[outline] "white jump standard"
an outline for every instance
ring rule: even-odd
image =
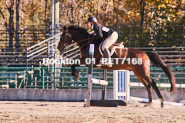
[[[113,73],[113,97],[114,99],[118,99],[118,97],[123,97],[124,95],[125,99],[124,99],[127,104],[130,99],[137,100],[135,101],[146,103],[150,101],[147,99],[135,97],[131,97],[130,94],[130,87],[143,87],[145,86],[141,83],[138,83],[130,82],[130,72],[127,70],[114,70]],[[173,102],[164,101],[163,103],[167,105],[181,106],[185,106],[184,105],[183,103],[179,103]],[[171,87],[171,84],[165,83],[160,83],[155,85],[158,87]],[[176,84],[176,87],[183,88],[185,88],[185,84]],[[161,101],[156,100],[152,100],[152,102],[159,103],[161,103]],[[123,77],[124,75],[125,73],[125,77]]]

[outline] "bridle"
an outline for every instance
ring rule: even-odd
[[[64,46],[65,49],[68,45],[73,44],[71,43],[69,44],[65,41],[67,40],[67,36],[71,37],[72,38],[71,34],[69,34],[68,29],[65,29],[67,30],[62,32],[64,33],[65,32],[66,35],[65,34],[64,41],[63,42],[59,41],[59,45],[61,42]]]
[[[64,32],[63,30],[63,34],[65,31],[66,36],[65,34],[64,41],[63,42],[59,41],[59,45],[61,42],[64,46],[65,49],[68,45],[74,44],[76,42],[68,44],[66,41],[67,40],[67,36],[71,37],[72,38],[71,34],[68,32],[68,27]],[[88,38],[88,39],[81,40],[77,42],[77,43],[89,40],[88,42],[83,45],[84,46],[79,47],[80,50],[85,46],[87,45],[87,50],[89,45],[89,43],[93,40],[90,40],[94,38],[90,38],[90,34]]]

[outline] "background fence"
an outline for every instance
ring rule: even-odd
[[[185,45],[185,26],[183,25],[172,25],[168,26],[129,26],[123,26],[116,29],[119,33],[119,41],[123,41],[125,42],[125,46],[130,47],[184,47]]]
[[[154,51],[158,53],[165,63],[169,66],[185,66],[185,26],[183,25],[172,25],[168,26],[122,26],[110,27],[119,32],[119,37],[118,42],[119,42],[123,41],[126,48],[127,47],[136,48],[141,50],[144,51]],[[45,29],[40,30],[32,28],[34,29],[22,31],[24,30],[19,30],[19,46],[16,45],[17,40],[15,40],[15,34],[16,36],[15,31],[0,30],[0,66],[8,66],[6,67],[20,66],[24,67],[25,66],[30,66],[34,65],[35,67],[39,66],[39,62],[44,58],[49,56],[48,52],[46,51],[40,55],[39,54],[37,58],[29,60],[29,65],[25,64],[27,63],[26,59],[29,59],[27,53],[29,52],[28,50],[30,46],[34,46],[34,44],[38,44],[42,41],[49,38],[52,30],[46,29]],[[40,53],[40,49],[35,47],[34,52]],[[12,32],[14,37],[10,39],[9,32]],[[41,46],[47,50],[46,45],[46,44],[39,45],[40,48]],[[11,39],[12,44],[12,48],[9,47],[10,41]],[[72,52],[72,51],[69,50],[66,55],[66,56]],[[77,48],[76,44],[70,49]]]
[[[118,26],[110,27],[119,32],[119,37],[118,42],[119,42],[123,41],[127,47],[184,47],[185,45],[185,26],[183,25],[171,25],[167,26]],[[1,50],[4,50],[9,47],[9,43],[12,42],[13,49],[15,50],[16,44],[15,36],[19,36],[19,46],[17,46],[18,47],[23,50],[26,48],[38,43],[46,39],[50,36],[51,32],[51,30],[46,28],[47,29],[38,29],[32,28],[34,29],[20,30],[19,31],[17,35],[13,29],[12,31],[6,30],[0,30],[0,46]],[[12,39],[10,35],[14,37]]]
[[[30,68],[22,67],[1,67],[0,70],[0,87],[3,88],[25,88],[46,89],[78,89],[87,88],[87,78],[88,68],[86,67],[76,67],[78,68],[76,69],[80,71],[80,80],[76,81],[71,75],[71,72],[69,67],[57,68],[44,68],[34,67]],[[151,77],[158,83],[170,83],[169,80],[165,74],[160,68],[152,67],[151,68]],[[185,84],[185,78],[184,80],[185,72],[185,67],[172,67],[172,69],[176,78],[177,83],[180,84]],[[108,89],[112,89],[113,87],[113,72],[111,71],[107,71],[107,79],[109,83],[107,87]],[[103,79],[103,70],[94,68],[93,71],[93,78],[102,79]],[[130,82],[138,82],[139,84],[139,81],[134,74],[133,75],[131,71],[130,80]],[[97,85],[93,84],[93,88],[99,89],[102,88],[100,85]],[[52,73],[52,69],[59,69],[57,73],[56,72]],[[142,87],[132,87],[132,89],[137,89]],[[165,89],[167,88],[162,88]]]

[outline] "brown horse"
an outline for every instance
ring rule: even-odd
[[[157,86],[156,87],[156,83],[150,76],[150,62],[153,62],[154,66],[159,67],[161,67],[168,77],[170,81],[171,85],[171,92],[176,92],[176,88],[175,84],[176,84],[175,78],[173,74],[171,69],[165,65],[165,64],[159,56],[159,55],[153,52],[143,52],[143,51],[131,48],[117,48],[114,53],[113,52],[112,58],[119,58],[118,62],[111,67],[101,66],[102,69],[113,70],[120,70],[122,69],[127,70],[131,70],[133,71],[135,75],[145,87],[148,93],[149,103],[150,105],[152,102],[152,92],[151,87],[155,90],[157,94],[161,101],[161,107],[163,107],[163,102],[164,100]],[[97,67],[97,65],[99,65],[101,57],[102,57],[99,51],[99,47],[100,43],[104,40],[98,39],[94,40],[90,38],[91,36],[85,29],[78,27],[74,26],[70,26],[68,27],[64,27],[63,29],[63,33],[61,36],[60,43],[59,41],[58,48],[60,52],[62,52],[66,46],[72,43],[73,43],[72,40],[77,43],[80,48],[81,53],[81,57],[80,59],[82,64],[86,63],[85,62],[85,59],[89,57],[89,45],[90,43],[95,45],[94,56],[96,62],[93,67]],[[72,76],[75,76],[75,65],[71,65],[72,72]],[[123,64],[123,59],[125,59],[124,63]]]

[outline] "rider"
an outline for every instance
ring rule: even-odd
[[[94,31],[95,31],[96,35],[92,37],[95,39],[102,38],[103,38],[104,42],[103,40],[102,50],[104,51],[105,56],[108,60],[109,61],[105,64],[109,67],[112,67],[111,59],[110,50],[109,52],[109,47],[116,42],[118,38],[118,34],[117,32],[113,30],[103,26],[98,23],[96,22],[98,22],[96,18],[94,17],[89,17],[87,21],[87,24],[90,29],[91,26]]]

